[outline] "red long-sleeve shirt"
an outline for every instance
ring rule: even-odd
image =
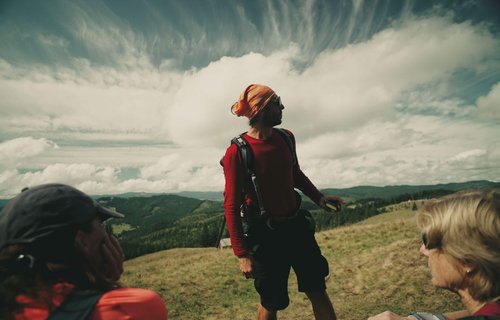
[[[297,209],[297,203],[294,188],[299,189],[313,201],[317,204],[323,195],[313,184],[301,170],[298,164],[294,166],[292,153],[283,137],[274,129],[272,135],[266,139],[255,139],[244,133],[244,137],[249,144],[254,154],[254,169],[262,195],[264,208],[270,216],[283,217],[293,215]],[[225,180],[224,201],[225,215],[234,254],[239,257],[249,253],[244,243],[240,212],[240,208],[243,201],[248,205],[258,207],[257,197],[252,184],[246,176],[246,170],[236,145],[232,144],[227,150],[222,162],[224,169]],[[294,145],[295,140],[291,132],[287,131]]]

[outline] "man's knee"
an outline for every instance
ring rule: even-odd
[[[259,306],[258,313],[258,315],[257,319],[260,320],[272,320],[277,319],[277,310],[270,310],[262,305],[261,303]]]

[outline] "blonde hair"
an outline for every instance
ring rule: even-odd
[[[467,273],[468,279],[468,289],[473,298],[482,302],[492,302],[500,300],[500,194],[493,190],[475,191],[460,192],[427,202],[417,215],[417,224],[426,235],[430,242],[439,244],[442,251],[465,264],[471,271]]]

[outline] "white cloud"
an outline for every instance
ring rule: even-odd
[[[500,128],[481,123],[443,119],[435,116],[408,116],[397,119],[393,123],[373,122],[360,129],[341,133],[341,139],[336,135],[330,139],[311,140],[298,145],[299,159],[302,168],[312,181],[323,187],[345,187],[362,185],[427,184],[479,180],[483,179],[496,181],[500,175],[500,142],[497,138],[500,133]]]
[[[176,95],[172,106],[172,110],[168,115],[167,129],[176,143],[192,145],[213,145],[218,146],[225,145],[237,133],[246,128],[246,118],[238,118],[230,113],[230,107],[238,98],[241,91],[248,85],[252,83],[263,83],[277,86],[285,78],[292,74],[290,60],[297,52],[295,45],[290,48],[267,57],[260,54],[253,53],[237,58],[225,57],[198,71],[186,75],[183,83]]]
[[[267,83],[280,94],[285,105],[283,126],[291,129],[296,135],[301,166],[312,181],[323,187],[345,187],[364,184],[436,183],[500,177],[499,128],[486,120],[499,118],[500,84],[496,84],[487,95],[476,100],[478,111],[487,118],[473,118],[473,107],[454,94],[453,81],[461,71],[478,72],[498,72],[499,40],[479,25],[453,22],[451,17],[412,18],[396,24],[365,41],[324,52],[304,70],[297,69],[293,63],[304,58],[304,48],[294,44],[268,55],[252,52],[239,57],[224,57],[199,70],[193,69],[182,74],[171,70],[168,60],[158,69],[152,66],[137,46],[142,40],[130,34],[111,43],[124,47],[123,68],[97,67],[84,58],[74,59],[71,68],[15,67],[0,58],[0,129],[8,136],[31,135],[36,138],[22,138],[0,143],[0,195],[10,195],[27,185],[57,181],[72,184],[94,194],[129,192],[167,192],[189,190],[222,190],[223,176],[218,161],[233,136],[247,129],[247,120],[230,114],[229,107],[249,83]],[[90,25],[86,31],[97,39],[88,47],[101,54],[111,49],[101,40],[109,38]],[[120,179],[121,169],[128,166],[138,167],[139,177]],[[125,147],[108,147],[102,140],[131,143]],[[56,143],[62,140],[65,147],[55,150]],[[66,45],[50,38],[53,45]],[[150,149],[142,144],[155,144]]]
[[[44,132],[48,135],[59,135],[60,138],[78,131],[79,139],[85,139],[87,134],[94,138],[96,134],[124,136],[122,134],[140,135],[144,138],[159,140],[168,140],[168,138],[159,134],[165,118],[165,113],[178,85],[176,80],[179,76],[172,72],[161,73],[151,69],[119,72],[109,68],[94,68],[83,61],[78,70],[64,69],[53,71],[42,68],[0,79],[0,93],[3,98],[0,104],[0,124],[5,132],[16,134],[31,132],[37,133]],[[12,67],[4,62],[0,65],[1,70],[9,71]]]
[[[456,98],[451,99],[447,97],[451,89],[447,84],[457,71],[466,69],[478,71],[495,58],[500,47],[500,42],[482,29],[466,22],[459,24],[453,23],[451,17],[431,17],[423,19],[412,19],[376,34],[368,41],[347,46],[341,49],[323,52],[311,66],[301,73],[293,67],[293,62],[301,53],[297,46],[292,45],[287,49],[268,56],[252,53],[239,58],[223,58],[198,71],[187,74],[174,102],[173,111],[169,114],[168,127],[175,142],[204,145],[209,144],[221,146],[234,131],[233,126],[247,128],[243,121],[237,122],[229,112],[229,107],[238,97],[241,91],[250,83],[267,83],[280,94],[285,105],[283,125],[294,129],[300,139],[307,139],[361,126],[375,118],[392,117],[396,111],[395,105],[409,94],[427,96],[427,103],[423,104],[413,99],[404,102],[411,102],[415,112],[432,109],[444,115],[460,113],[467,113],[462,101]]]
[[[24,187],[56,182],[70,184],[90,194],[113,194],[129,192],[149,192],[153,193],[160,192],[196,191],[205,190],[222,190],[223,186],[222,169],[217,161],[212,161],[213,157],[203,157],[207,154],[206,150],[191,151],[201,156],[197,161],[195,157],[186,159],[183,155],[174,153],[159,159],[154,163],[139,167],[139,177],[133,178],[120,179],[121,167],[105,166],[87,163],[75,163],[65,164],[61,163],[51,164],[40,170],[31,170],[24,172],[12,169],[0,171],[0,197],[5,198],[11,197]],[[210,151],[207,153],[220,154],[220,151]]]
[[[43,138],[37,139],[30,137],[21,137],[0,143],[0,169],[11,166],[15,166],[19,165],[21,161],[38,155],[51,148],[59,148],[54,142]]]
[[[484,117],[496,119],[500,119],[500,82],[491,88],[491,91],[485,96],[479,97],[477,100],[477,106],[479,110],[480,115]]]
[[[487,154],[487,151],[482,149],[474,149],[472,150],[468,150],[460,153],[454,156],[449,159],[450,162],[460,162],[467,161],[472,159],[473,161],[477,158],[478,158]]]

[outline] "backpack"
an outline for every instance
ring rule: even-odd
[[[243,133],[231,139],[231,144],[235,144],[238,150],[244,164],[245,165],[246,177],[251,181],[257,196],[257,200],[259,207],[260,215],[262,216],[266,215],[266,211],[263,205],[262,195],[261,194],[256,175],[254,171],[254,155],[252,150],[249,144],[243,136],[245,134]],[[291,137],[289,133],[284,129],[280,128],[276,128],[273,132],[277,132],[285,141],[292,155],[293,161],[294,166],[298,164],[298,161],[295,148]],[[218,247],[225,225],[225,216],[223,216],[223,220],[215,246]],[[221,159],[220,163],[223,164],[223,159]]]
[[[260,214],[265,216],[266,211],[263,205],[262,196],[257,182],[257,178],[254,169],[254,155],[252,150],[249,144],[243,136],[244,132],[231,140],[231,143],[236,145],[240,154],[246,170],[246,174],[247,178],[251,181],[254,187],[256,193],[259,206]],[[298,162],[295,148],[290,135],[285,129],[277,128],[273,131],[279,133],[285,141],[289,149],[292,154],[293,162],[293,166],[297,165]]]

